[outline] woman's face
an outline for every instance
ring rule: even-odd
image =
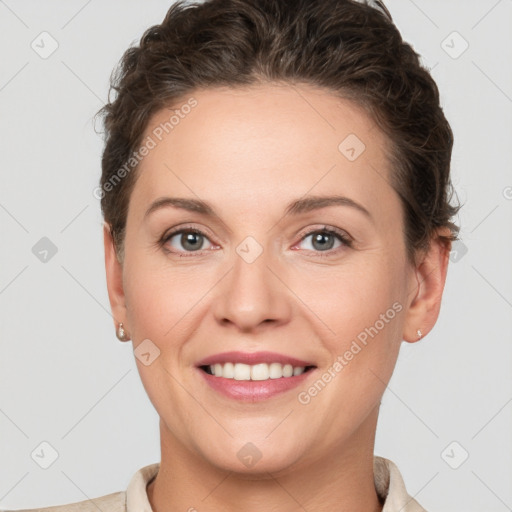
[[[386,140],[374,123],[356,106],[327,92],[306,86],[263,85],[246,89],[202,89],[185,98],[171,110],[161,110],[150,120],[143,139],[147,147],[130,200],[125,237],[125,257],[114,316],[123,322],[132,339],[143,384],[161,419],[162,441],[223,469],[241,472],[285,471],[372,440],[381,396],[392,373],[405,331],[424,326],[409,326],[408,310],[418,289],[416,271],[406,261],[401,200],[390,185],[390,169],[384,151]],[[200,365],[217,362],[210,376]],[[314,366],[301,374],[301,366]]]

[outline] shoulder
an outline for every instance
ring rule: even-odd
[[[389,459],[378,456],[374,456],[374,481],[376,490],[384,506],[381,512],[427,512],[415,499],[408,494],[403,478],[396,464]]]
[[[135,512],[152,511],[148,498],[146,490],[148,484],[156,475],[160,467],[160,463],[154,463],[138,469],[133,475],[126,491],[120,491],[99,497],[77,502],[61,505],[42,508],[22,509],[0,509],[0,512],[127,512],[125,511]]]
[[[101,509],[101,512],[126,512],[126,491],[108,494],[100,497],[73,503],[42,508],[8,510],[0,509],[0,512],[97,512]]]

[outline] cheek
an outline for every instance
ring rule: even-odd
[[[378,403],[395,366],[397,354],[400,346],[404,307],[400,293],[400,270],[384,257],[369,257],[366,262],[347,266],[336,271],[329,269],[328,276],[322,279],[311,275],[308,284],[315,286],[313,295],[310,286],[303,286],[304,294],[309,287],[309,296],[303,300],[319,317],[328,330],[322,328],[322,342],[329,353],[328,372],[323,377],[334,385],[327,384],[330,390],[324,396],[324,400],[336,402],[341,408],[364,416]],[[343,421],[352,421],[346,417]]]
[[[400,347],[405,309],[403,301],[403,276],[399,266],[395,266],[391,258],[388,260],[381,255],[379,263],[364,266],[364,272],[359,273],[353,272],[349,280],[350,286],[337,302],[342,309],[335,331],[339,334],[335,354],[341,357],[344,366],[345,377],[352,382],[358,382],[361,393],[371,393],[372,389],[379,395],[381,391],[381,380],[387,382],[394,368],[398,351]]]
[[[312,272],[307,273],[299,269],[293,278],[291,287],[307,307],[302,309],[306,312],[308,308],[316,315],[316,324],[321,323],[325,329],[324,339],[332,340],[331,351],[341,350],[361,333],[376,323],[380,331],[389,331],[388,327],[397,322],[385,320],[394,319],[397,307],[392,305],[400,299],[398,278],[392,266],[381,257],[372,256],[367,258],[354,258],[352,262],[335,267],[319,267]],[[382,324],[381,315],[384,315],[385,328]]]
[[[328,384],[329,391],[324,395],[324,404],[331,402],[336,403],[338,408],[330,412],[333,416],[333,422],[346,422],[346,429],[350,428],[354,419],[347,416],[337,417],[338,410],[350,411],[361,420],[378,402],[393,371],[401,341],[400,335],[403,322],[404,306],[401,301],[399,275],[395,273],[395,268],[388,262],[382,261],[373,265],[367,264],[360,268],[353,268],[337,272],[333,278],[324,280],[321,293],[317,293],[314,310],[334,334],[330,331],[322,340],[330,355],[330,365],[322,380],[329,380],[333,385]]]
[[[197,268],[181,263],[172,264],[163,257],[149,257],[142,254],[126,260],[124,286],[128,308],[127,313],[132,336],[136,343],[148,337],[158,346],[164,356],[168,347],[177,344],[175,340],[186,339],[191,329],[197,326],[197,316],[201,314],[203,301],[217,280],[212,271]]]

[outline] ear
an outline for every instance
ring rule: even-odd
[[[409,290],[410,296],[414,297],[410,303],[404,325],[403,340],[411,343],[420,340],[417,332],[420,328],[423,337],[433,329],[438,317],[446,278],[451,247],[452,243],[436,236],[431,241],[430,247],[423,255],[414,270]],[[442,228],[436,234],[447,236],[451,233],[449,228]]]
[[[106,279],[109,298],[114,324],[114,328],[117,329],[118,325],[122,322],[126,331],[129,332],[129,326],[126,325],[126,311],[125,298],[123,284],[123,268],[117,257],[113,240],[110,230],[110,225],[105,222],[103,227],[105,259]]]

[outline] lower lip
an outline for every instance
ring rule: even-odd
[[[197,368],[205,380],[208,385],[218,392],[230,398],[242,401],[247,401],[252,402],[265,400],[295,388],[305,381],[314,370],[312,369],[299,375],[290,377],[285,377],[260,381],[244,381],[213,376],[207,373],[201,369]]]

